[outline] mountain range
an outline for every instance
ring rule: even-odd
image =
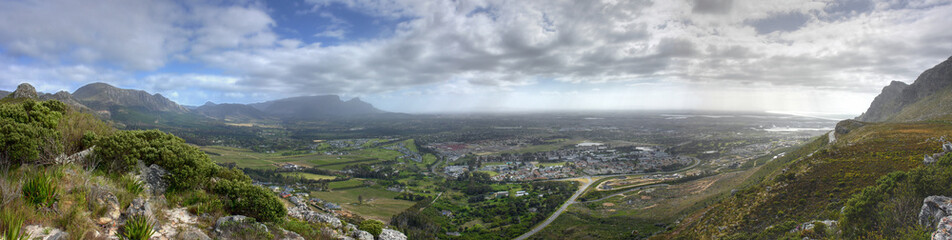
[[[190,109],[175,102],[157,93],[153,94],[140,90],[119,88],[105,83],[94,83],[83,86],[72,93],[61,91],[54,94],[36,92],[33,86],[27,83],[22,83],[14,92],[0,91],[0,96],[8,96],[14,98],[31,98],[43,100],[59,100],[78,109],[88,110],[106,118],[118,112],[126,113],[135,112],[148,115],[165,114],[193,115],[208,118],[230,122],[249,122],[270,120],[293,121],[319,120],[332,118],[371,117],[386,116],[390,113],[381,110],[357,98],[344,101],[338,96],[332,95],[295,97],[250,104],[217,104],[209,102],[204,105]]]

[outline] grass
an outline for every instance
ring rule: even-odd
[[[334,179],[337,177],[335,176],[321,175],[317,174],[301,172],[294,172],[292,173],[283,173],[283,175],[288,176],[299,177],[303,177],[307,179],[316,180],[329,180]]]
[[[496,176],[500,174],[500,173],[493,171],[479,171],[477,172],[481,172],[489,174],[490,177]]]
[[[155,232],[153,229],[153,225],[147,217],[143,215],[135,215],[128,219],[122,227],[121,232],[117,234],[120,239],[129,240],[146,240],[150,238]]]
[[[265,169],[273,169],[282,164],[291,163],[304,166],[315,167],[332,170],[340,170],[349,165],[364,164],[371,164],[386,161],[393,160],[403,155],[397,151],[378,148],[371,148],[352,151],[345,155],[326,155],[322,152],[287,156],[283,156],[277,153],[260,153],[245,149],[220,146],[202,146],[202,150],[209,153],[209,157],[215,162],[220,163],[236,163],[238,167],[242,168]],[[435,156],[433,160],[435,163]]]
[[[53,177],[43,172],[39,172],[25,182],[22,188],[23,196],[27,202],[39,207],[51,207],[55,203],[57,195],[57,185]]]
[[[312,192],[311,195],[318,198],[335,203],[340,204],[343,210],[351,211],[367,218],[388,222],[392,216],[396,215],[414,205],[416,202],[394,199],[398,193],[385,190],[380,186],[374,186],[372,187],[363,187],[337,191],[325,192]],[[358,204],[358,197],[364,198],[364,204]]]
[[[348,180],[342,181],[337,181],[328,183],[328,187],[333,190],[339,189],[343,189],[359,187],[365,185],[363,179],[355,178],[353,178]]]

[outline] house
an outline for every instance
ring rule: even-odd
[[[524,196],[528,194],[526,191],[520,190],[521,191],[517,191],[515,195],[515,197],[519,197]]]
[[[493,196],[497,198],[502,197],[507,197],[509,196],[509,192],[507,191],[500,191],[493,194]]]
[[[328,209],[329,210],[339,210],[342,208],[338,205],[333,203],[327,202],[324,203],[324,208]]]
[[[453,212],[448,210],[442,210],[441,213],[441,215],[451,218],[453,217]]]

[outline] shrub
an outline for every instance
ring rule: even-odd
[[[32,100],[26,100],[20,103],[0,104],[0,158],[4,164],[17,164],[33,162],[43,159],[48,160],[61,152],[60,133],[56,130],[58,123],[66,108],[64,103],[56,101],[37,102]]]
[[[135,215],[128,219],[125,223],[116,234],[118,238],[126,240],[146,240],[150,238],[154,233],[153,225],[146,216],[140,215]]]
[[[230,213],[243,215],[269,222],[276,222],[282,220],[287,213],[287,211],[277,197],[269,191],[265,189],[246,182],[230,180],[221,180],[214,186],[213,191],[217,194],[224,195],[227,199],[225,204]]]
[[[52,177],[44,173],[41,172],[36,174],[25,182],[22,188],[22,192],[26,201],[34,205],[44,207],[50,207],[56,202],[57,187]]]
[[[382,231],[383,227],[383,223],[379,221],[375,220],[365,220],[365,221],[359,223],[358,229],[361,230],[366,231],[374,235],[374,236],[378,236]]]
[[[129,171],[136,165],[137,160],[142,160],[146,165],[157,164],[170,172],[168,179],[171,190],[183,190],[192,189],[206,183],[211,175],[217,168],[205,154],[196,147],[186,144],[181,138],[156,130],[146,131],[121,131],[112,136],[95,139],[97,156],[104,162],[101,167],[108,171],[122,173]]]
[[[0,212],[0,231],[3,231],[2,235],[3,239],[10,240],[14,240],[29,239],[29,236],[24,234],[21,229],[24,222],[24,217],[20,216],[7,211],[2,211],[4,212]]]

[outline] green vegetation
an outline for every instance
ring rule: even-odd
[[[2,239],[9,240],[20,240],[29,239],[29,236],[22,232],[22,228],[24,221],[24,217],[14,214],[4,209],[0,214],[0,231],[4,231],[0,235]]]
[[[50,101],[38,102],[31,100],[22,100],[17,103],[0,104],[0,155],[4,160],[5,165],[14,165],[39,161],[49,162],[62,150],[61,135],[57,128],[61,118],[66,112],[67,106],[60,101]]]
[[[222,180],[214,185],[213,192],[227,197],[226,208],[231,212],[271,222],[280,222],[287,213],[283,205],[274,194],[260,187],[252,185],[248,182],[228,180]]]
[[[213,164],[204,153],[197,148],[187,144],[180,138],[155,130],[146,131],[121,131],[111,136],[95,139],[97,157],[103,161],[102,167],[111,172],[127,172],[137,165],[137,160],[141,160],[147,165],[156,164],[168,170],[171,174],[168,178],[171,190],[183,190],[196,188],[208,182],[209,177],[221,168]]]
[[[57,198],[57,185],[51,176],[42,172],[35,175],[24,183],[22,189],[23,195],[27,202],[36,206],[43,207],[49,207],[53,206]]]
[[[155,232],[153,229],[154,226],[146,216],[140,215],[134,215],[127,220],[117,233],[117,237],[124,240],[148,240]]]
[[[358,227],[359,230],[367,231],[375,236],[379,236],[383,229],[384,224],[382,222],[375,220],[369,219],[371,220],[366,220],[361,222]]]
[[[388,191],[381,186],[349,188],[342,190],[332,190],[329,192],[319,192],[317,191],[311,192],[311,196],[327,201],[340,204],[342,209],[356,213],[365,218],[380,220],[387,220],[414,205],[414,201],[409,201],[396,199],[399,193]],[[362,196],[365,202],[361,205],[358,200]]]

